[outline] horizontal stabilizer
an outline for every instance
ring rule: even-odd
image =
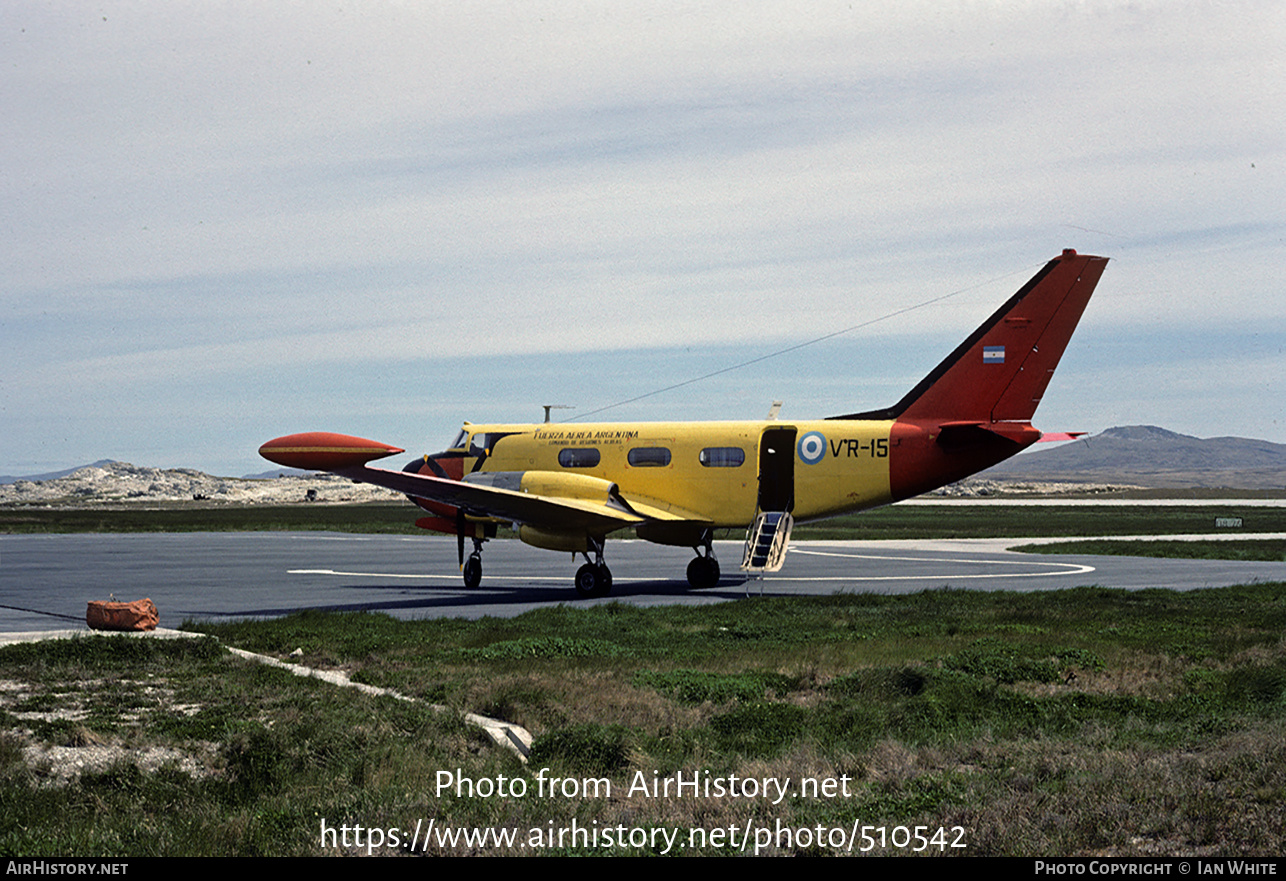
[[[1030,425],[1018,423],[951,422],[940,424],[937,436],[937,443],[947,449],[963,449],[993,443],[999,437],[1025,447],[1036,441],[1041,433]]]

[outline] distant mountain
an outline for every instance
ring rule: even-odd
[[[1124,483],[1163,488],[1190,487],[1220,487],[1244,489],[1286,488],[1286,445],[1238,437],[1196,438],[1152,426],[1126,426],[1107,429],[1099,434],[1049,449],[1019,455],[983,473],[984,477]]]
[[[78,471],[87,468],[109,469],[115,465],[128,465],[109,459],[103,459],[92,463],[59,471],[32,475],[0,475],[0,485],[7,485],[16,483],[20,481],[39,482],[57,480],[71,475]],[[243,475],[243,479],[267,479],[281,477],[298,477],[313,473],[298,469],[279,467],[258,473]]]
[[[33,475],[22,475],[18,476],[0,475],[0,485],[11,484],[20,481],[41,481],[54,480],[68,476],[83,468],[102,468],[111,464],[115,460],[103,459],[92,463],[59,471]]]
[[[301,477],[318,473],[295,468],[277,467],[266,471],[255,473],[242,475],[242,479],[269,479],[281,477]]]

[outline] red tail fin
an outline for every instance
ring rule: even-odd
[[[1107,263],[1107,258],[1081,255],[1070,249],[1051,261],[892,408],[834,418],[865,419],[936,420],[959,423],[1027,422],[1031,419],[1058,362]]]
[[[1085,256],[1069,250],[1052,260],[891,409],[834,418],[895,420],[890,435],[890,493],[895,500],[910,497],[978,472],[1022,450],[1041,436],[1029,423],[1107,262],[1106,258]]]

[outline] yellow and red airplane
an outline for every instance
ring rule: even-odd
[[[721,576],[711,541],[715,528],[749,528],[741,567],[753,573],[780,569],[793,521],[815,520],[902,500],[961,479],[1009,458],[1043,436],[1029,423],[1108,260],[1067,250],[1056,256],[895,405],[887,408],[814,420],[576,424],[465,424],[447,451],[413,460],[401,472],[369,466],[367,462],[404,451],[381,442],[326,432],[294,434],[269,441],[258,450],[268,460],[289,467],[326,471],[401,491],[430,515],[416,520],[419,527],[456,536],[465,586],[480,584],[482,544],[507,525],[527,544],[584,556],[573,583],[582,597],[608,594],[612,577],[602,558],[607,535],[628,529],[649,542],[694,548],[686,577],[693,588],[714,586]],[[465,538],[473,540],[473,553],[465,559]]]

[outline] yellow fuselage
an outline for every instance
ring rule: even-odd
[[[678,422],[587,424],[465,425],[466,441],[455,452],[466,452],[464,472],[537,472],[584,475],[615,482],[626,499],[641,502],[686,519],[706,521],[717,527],[743,527],[753,520],[758,509],[788,508],[798,520],[817,519],[890,502],[889,450],[892,421],[813,421]],[[771,500],[761,495],[761,477],[767,493],[775,495]]]

